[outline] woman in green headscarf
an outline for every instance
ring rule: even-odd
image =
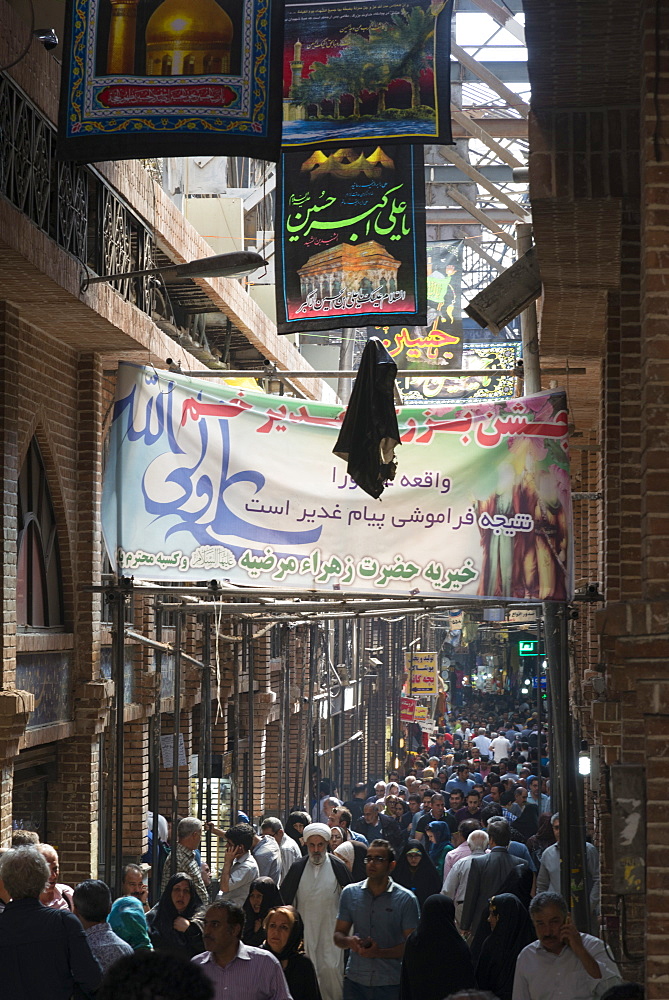
[[[123,896],[115,901],[108,917],[108,922],[115,933],[130,945],[135,951],[146,950],[153,950],[149,935],[144,911],[141,903],[135,896]]]

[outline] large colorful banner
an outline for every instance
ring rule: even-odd
[[[368,337],[376,336],[381,340],[399,369],[423,369],[432,367],[447,370],[462,368],[462,331],[461,298],[462,256],[463,240],[427,243],[427,317],[428,323],[426,327],[412,327],[376,326],[368,328]],[[443,380],[437,379],[437,393],[432,398],[449,398]],[[411,381],[420,390],[428,380],[416,378]]]
[[[140,580],[183,582],[226,578],[234,583],[284,589],[351,590],[380,595],[478,596],[536,600],[564,600],[572,597],[572,533],[565,394],[559,390],[497,404],[400,408],[398,415],[401,438],[396,479],[376,502],[349,480],[344,463],[331,455],[344,412],[340,407],[285,397],[270,397],[133,364],[121,364],[104,482],[102,522],[107,548],[115,571]]]
[[[283,39],[283,0],[124,0],[67,0],[65,24],[58,153],[61,158],[91,161],[142,157],[220,154],[278,160],[281,137],[281,86]]]
[[[286,8],[284,54],[283,95],[284,114],[283,141],[284,146],[372,141],[452,144],[450,117],[450,37],[453,0],[331,0],[327,3],[288,3]]]
[[[359,326],[383,321],[422,324],[426,322],[425,281],[425,213],[423,160],[421,147],[368,145],[323,151],[320,147],[283,150],[278,180],[277,244],[279,259],[277,283],[277,309],[279,333]]]

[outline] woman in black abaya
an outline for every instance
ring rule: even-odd
[[[422,842],[410,839],[400,855],[392,875],[393,881],[410,890],[416,895],[421,910],[426,898],[441,891],[442,881]]]
[[[283,900],[279,889],[271,878],[265,876],[256,878],[250,885],[249,894],[243,908],[245,913],[245,924],[242,935],[242,943],[259,948],[265,941],[264,921],[271,909],[282,904]]]
[[[489,902],[488,918],[491,928],[491,932],[482,945],[476,968],[476,973],[479,989],[492,991],[501,1000],[512,1000],[512,995],[516,961],[521,950],[537,938],[527,910],[516,896],[508,893],[492,896]]]
[[[417,929],[410,935],[406,942],[401,974],[400,1000],[439,1000],[461,990],[473,989],[476,985],[473,963],[468,946],[460,935],[455,924],[455,906],[450,897],[440,893],[431,896],[425,901]]]

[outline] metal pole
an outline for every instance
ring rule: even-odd
[[[527,396],[541,391],[541,377],[538,330],[536,305],[533,301],[521,315],[521,328],[523,357],[524,391]],[[532,247],[532,226],[528,223],[516,223],[516,235],[517,251],[519,258]]]
[[[171,839],[170,872],[173,876],[177,871],[177,832],[179,809],[178,793],[179,771],[179,748],[181,700],[181,655],[182,633],[182,614],[177,611],[175,619],[174,658],[174,689],[173,693],[174,709],[174,721],[172,739],[172,803],[171,818],[172,824]]]
[[[253,754],[255,737],[254,701],[255,671],[255,652],[253,642],[253,627],[251,623],[246,623],[246,639],[248,646],[248,772],[248,789],[249,817],[252,824],[254,819],[254,758]]]
[[[290,768],[288,762],[292,757],[290,749],[291,725],[291,698],[290,694],[291,680],[289,632],[284,626],[283,631],[283,644],[285,652],[284,688],[285,700],[285,744],[287,755],[284,765],[284,778],[285,782],[284,805],[284,813],[287,815],[290,809]]]
[[[567,622],[569,611],[568,605],[555,602],[544,602],[544,616],[553,712],[553,747],[556,767],[550,770],[558,778],[557,797],[551,784],[553,809],[558,801],[560,817],[560,877],[561,891],[569,906],[576,926],[585,932],[589,925],[588,902],[586,898],[584,868],[585,849],[584,828],[579,822],[579,791],[576,766],[577,756],[573,743],[573,729],[569,703],[569,666]]]
[[[212,758],[211,735],[211,614],[205,614],[203,618],[203,634],[202,657],[203,663],[201,693],[201,711],[200,750],[198,758],[198,815],[200,819],[204,818],[207,822],[211,821],[211,768]],[[211,867],[211,832],[207,827],[205,838],[206,863]]]
[[[315,649],[317,630],[317,626],[313,623],[309,628],[309,677],[307,717],[307,755],[305,763],[305,799],[307,811],[311,811],[311,778],[314,761],[315,750],[314,743],[314,714],[313,710],[314,700],[315,669],[316,657]]]
[[[284,769],[286,769],[287,756],[286,745],[286,689],[284,636],[280,631],[280,655],[282,666],[279,683],[279,758],[277,762],[277,800],[280,809],[281,798],[284,794]],[[280,625],[273,628],[280,628]]]
[[[197,378],[220,378],[225,379],[243,377],[279,380],[285,378],[302,379],[328,378],[356,379],[358,370],[281,370],[269,366],[264,369],[212,369],[185,371],[176,373],[186,377]],[[399,369],[396,377],[401,378],[413,377],[446,376],[450,378],[458,377],[491,376],[491,371],[496,375],[522,375],[521,368],[487,369],[448,369],[433,367],[421,369]],[[544,375],[585,374],[587,370],[583,367],[564,366],[559,368],[544,368]]]
[[[113,675],[115,682],[115,781],[114,882],[117,895],[121,894],[121,872],[123,865],[123,811],[124,745],[124,713],[125,701],[124,697],[125,679],[125,637],[124,628],[125,592],[121,588],[117,588],[114,595],[112,634]]]
[[[231,822],[234,826],[237,821],[237,817],[240,806],[239,796],[240,776],[240,723],[241,719],[240,696],[240,646],[238,642],[234,646],[233,675],[233,684],[232,751],[233,755],[232,768],[231,797]]]
[[[155,649],[155,669],[154,712],[150,719],[149,732],[149,792],[150,806],[153,818],[151,861],[151,882],[150,889],[151,901],[154,905],[158,901],[160,885],[159,858],[159,819],[161,743],[161,710],[162,666],[163,650]],[[155,632],[157,641],[162,643],[162,632],[163,614],[162,609],[158,606],[155,613]]]

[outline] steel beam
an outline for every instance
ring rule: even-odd
[[[515,109],[523,118],[527,118],[529,113],[529,105],[503,83],[498,74],[491,69],[490,64],[486,64],[473,57],[456,43],[451,41],[451,53],[462,66],[501,97],[510,107]],[[506,78],[508,82],[522,82],[515,75],[512,79]],[[524,68],[526,75],[527,71],[526,63],[518,62],[520,66]],[[513,62],[501,65],[514,65]]]
[[[476,6],[482,11],[490,16],[498,25],[506,30],[524,45],[526,44],[524,28],[514,17],[512,12],[504,7],[495,0],[473,0]]]
[[[452,121],[460,125],[468,135],[481,141],[505,163],[511,168],[526,166],[511,151],[496,141],[488,129],[483,127],[481,121],[477,121],[452,103],[451,108],[451,115]],[[485,123],[485,119],[481,120]]]
[[[464,208],[470,215],[474,219],[505,242],[512,249],[516,250],[516,240],[504,231],[499,229],[499,225],[495,223],[495,218],[480,210],[473,201],[458,191],[457,187],[453,186],[448,186],[447,191],[450,197]]]
[[[496,184],[460,155],[450,146],[439,146],[439,152],[441,156],[449,160],[463,174],[475,183],[483,187],[497,200],[503,204],[523,222],[528,221],[528,212],[512,198],[498,188]],[[500,170],[509,170],[505,166]]]

